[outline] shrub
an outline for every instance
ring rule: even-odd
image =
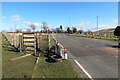
[[[120,36],[120,26],[117,26],[114,32],[115,37],[116,36]]]

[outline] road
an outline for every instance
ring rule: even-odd
[[[66,48],[68,49],[68,54],[69,58],[73,59],[74,60],[78,61],[78,63],[82,65],[82,66],[92,77],[93,78],[118,78],[118,48],[116,47],[117,43],[117,42],[108,41],[104,40],[97,39],[87,38],[80,37],[68,36],[64,34],[59,34],[55,36],[54,37],[58,40],[59,40],[62,45]]]

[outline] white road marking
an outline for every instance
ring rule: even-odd
[[[92,76],[83,68],[77,60],[74,60],[76,63],[83,71],[88,77],[89,78],[92,80],[93,80]]]

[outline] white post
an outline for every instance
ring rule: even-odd
[[[65,47],[64,49],[64,59],[68,59],[67,53],[67,49]]]
[[[64,59],[68,59],[68,57],[67,52],[64,52]]]
[[[48,35],[49,39],[48,43],[49,41],[49,51],[51,46],[50,42],[51,40],[50,39],[50,35]]]
[[[63,59],[64,57],[64,49],[61,49],[60,51],[60,55]]]

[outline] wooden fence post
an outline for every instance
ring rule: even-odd
[[[40,39],[41,37],[40,36],[40,32],[39,34],[39,45],[38,43],[39,47],[40,50],[40,44],[41,46],[40,41],[41,43]]]
[[[14,32],[13,35],[13,47],[15,45],[14,42]]]
[[[22,37],[19,33],[19,40],[20,48],[20,52],[22,52],[22,44],[21,46],[22,42]]]

